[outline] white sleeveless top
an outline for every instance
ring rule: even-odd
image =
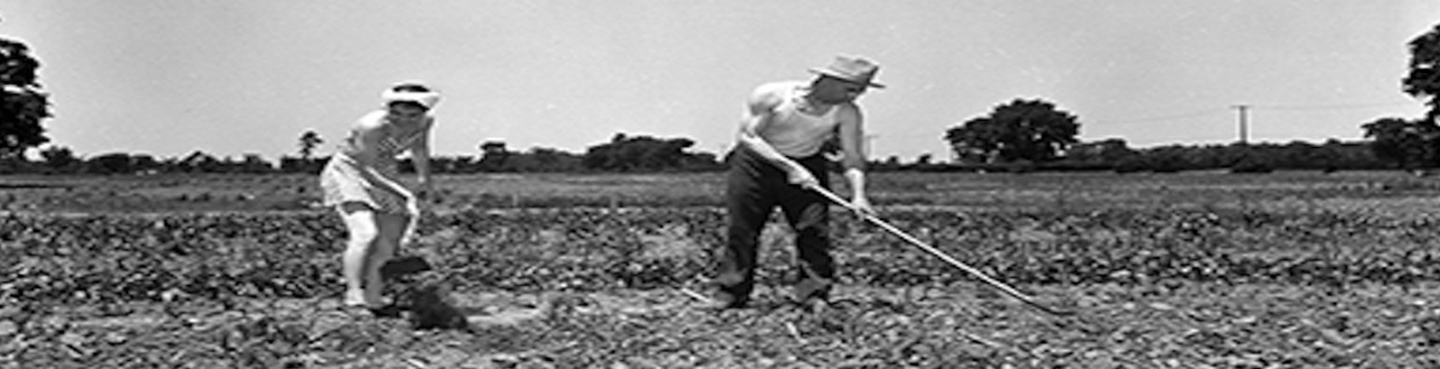
[[[794,158],[802,158],[812,156],[818,153],[824,144],[835,136],[838,124],[836,117],[839,105],[831,106],[827,112],[819,116],[807,114],[798,110],[803,103],[803,84],[798,83],[792,88],[788,89],[787,95],[775,109],[767,129],[757,132],[763,139],[783,155]]]
[[[379,121],[385,121],[383,129],[385,134],[380,139],[375,148],[377,158],[388,160],[392,160],[410,148],[424,133],[425,129],[420,129],[409,133],[403,136],[396,135],[390,122],[386,121],[385,112],[381,110],[367,114],[362,120]],[[354,141],[359,139],[357,129],[353,127],[341,146],[341,152],[351,156],[359,150]],[[424,124],[428,125],[433,118],[428,115]]]

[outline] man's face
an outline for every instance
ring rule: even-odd
[[[816,84],[814,88],[814,95],[816,99],[829,104],[835,104],[849,102],[853,101],[865,92],[868,87],[864,84],[826,76],[821,78]]]

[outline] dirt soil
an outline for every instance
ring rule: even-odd
[[[367,312],[342,310],[333,298],[205,301],[177,297],[171,302],[96,306],[56,307],[48,311],[8,311],[0,319],[0,368],[172,366],[186,368],[240,367],[325,368],[662,368],[685,367],[730,368],[777,367],[795,368],[968,367],[1209,368],[1330,367],[1432,367],[1440,361],[1440,287],[1403,289],[1378,285],[1344,291],[1286,285],[1247,285],[1221,288],[1211,285],[1137,286],[1101,285],[1036,291],[1050,302],[1080,310],[1076,317],[1050,317],[1009,298],[977,287],[884,289],[842,287],[830,305],[817,311],[787,302],[781,289],[762,288],[752,308],[717,312],[700,310],[695,290],[624,290],[607,292],[518,294],[501,291],[455,291],[445,299],[466,317],[462,328],[415,329],[413,312],[397,318],[375,317]]]

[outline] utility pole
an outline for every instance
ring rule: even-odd
[[[1238,122],[1239,142],[1242,146],[1248,144],[1248,140],[1247,113],[1250,106],[1248,105],[1241,104],[1232,106],[1232,108],[1237,109],[1238,115]]]

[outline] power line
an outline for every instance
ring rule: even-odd
[[[1094,122],[1113,123],[1136,123],[1166,121],[1205,116],[1224,112],[1231,109],[1237,109],[1241,106],[1250,111],[1259,110],[1281,110],[1302,111],[1359,109],[1392,106],[1410,105],[1414,103],[1404,102],[1375,102],[1373,103],[1326,104],[1252,104],[1236,105],[1228,107],[1207,109],[1181,114],[1119,119],[1095,119]]]
[[[1298,104],[1250,104],[1251,107],[1270,110],[1343,110],[1405,105],[1413,105],[1417,103],[1405,102],[1394,102],[1384,103],[1376,102],[1373,103],[1335,104],[1308,104],[1304,105]]]
[[[1210,115],[1226,112],[1229,108],[1213,108],[1194,112],[1171,115],[1134,118],[1116,119],[1098,119],[1094,121],[1108,123],[1133,123],[1152,122],[1174,120],[1197,117]]]
[[[1253,111],[1264,110],[1314,111],[1329,110],[1343,110],[1408,105],[1415,104],[1410,102],[1372,102],[1368,103],[1320,104],[1238,104],[1225,107],[1212,108],[1177,114],[1116,119],[1080,119],[1085,125],[1104,124],[1129,123],[1143,123],[1168,121],[1216,115],[1232,110],[1237,110],[1238,128],[1239,139],[1241,143],[1247,142],[1249,137],[1250,116]],[[938,136],[930,134],[906,133],[887,133],[887,140],[895,140],[910,141],[921,139],[929,140],[933,139],[944,140],[943,136]],[[867,143],[876,137],[867,137]]]

